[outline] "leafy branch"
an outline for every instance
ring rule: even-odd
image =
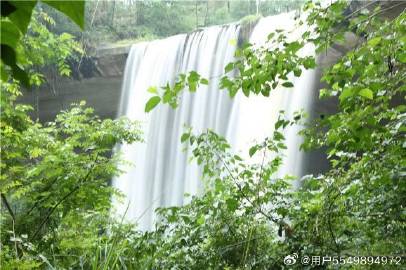
[[[56,203],[54,205],[48,212],[44,219],[41,221],[32,237],[31,238],[33,239],[38,235],[42,228],[49,219],[54,212],[58,207],[60,205],[77,191],[79,190],[82,185],[83,184],[87,182],[93,171],[96,166],[98,157],[97,153],[94,159],[92,165],[89,169],[87,173],[82,180],[78,182],[76,186],[71,189],[73,190],[70,191],[65,195]]]

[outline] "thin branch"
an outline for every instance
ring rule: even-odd
[[[15,228],[15,223],[14,218],[12,222],[12,226],[13,232],[12,230],[14,241],[14,247],[16,255],[16,259],[17,258],[21,257],[19,255],[17,243],[16,239]]]
[[[63,202],[77,191],[82,186],[80,185],[87,181],[94,168],[98,158],[98,155],[96,155],[92,168],[90,168],[88,172],[82,181],[81,181],[69,192],[52,207],[46,216],[40,224],[34,234],[31,238],[34,239],[38,234],[42,228],[44,224],[48,221],[50,217],[61,203]]]
[[[384,9],[380,10],[379,11],[372,14],[365,19],[361,21],[354,25],[357,26],[367,21],[368,21],[374,17],[386,11],[390,10],[403,4],[405,3],[403,2],[401,2],[399,3]]]
[[[230,170],[227,165],[218,153],[215,150],[215,153],[222,162],[226,169],[229,173],[237,187],[241,193],[248,202],[254,207],[255,207],[255,203],[246,195],[241,186]],[[261,207],[258,207],[257,211],[269,220],[277,224],[283,223],[284,224],[286,223],[282,220],[278,220],[270,216],[266,213],[263,211]]]
[[[363,6],[356,10],[351,13],[345,17],[344,17],[343,21],[344,20],[351,18],[354,14],[359,12],[363,10],[364,9],[365,9],[373,4],[374,4],[378,3],[373,1],[367,4],[368,5]]]
[[[263,171],[264,163],[266,155],[266,151],[267,149],[265,146],[263,156],[261,164],[260,173],[260,180],[262,183],[263,178],[262,180],[263,175]]]
[[[82,33],[81,42],[84,47],[84,53],[82,54],[78,64],[77,70],[80,75],[80,67],[83,60],[83,56],[86,52],[86,44],[84,42],[84,35],[82,31]],[[98,8],[99,2],[101,0],[97,0],[95,10],[94,10],[90,24],[90,29],[93,25],[93,23],[95,18],[96,12]]]
[[[257,240],[269,235],[269,232],[264,232],[266,233],[259,234],[259,235],[255,237],[251,237],[250,239],[243,240],[232,244],[221,247],[217,250],[220,252],[227,249],[242,245],[248,242]]]
[[[38,199],[34,204],[27,212],[24,216],[26,217],[27,216],[42,202],[47,200],[48,199],[53,195],[51,194],[48,195],[48,196],[41,199]],[[49,191],[52,187],[59,179],[60,178],[57,178],[41,191],[41,193]]]
[[[35,238],[42,228],[44,224],[45,224],[56,209],[59,205],[63,202],[75,192],[79,189],[80,185],[77,185],[58,202],[54,205],[43,220],[38,227],[36,231],[32,237],[33,238]]]
[[[331,200],[329,204],[328,211],[327,219],[328,225],[328,229],[336,248],[336,253],[337,251],[339,255],[340,253],[340,247],[338,243],[337,242],[335,234],[332,227],[331,216],[332,208],[335,201],[339,196],[341,194],[338,192]],[[330,198],[330,191],[328,194],[329,200]]]
[[[7,199],[3,193],[1,193],[1,197],[2,201],[9,213],[12,219],[14,225],[15,221],[15,215],[10,206],[10,204],[9,204]]]

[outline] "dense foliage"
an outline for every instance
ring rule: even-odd
[[[283,130],[289,125],[303,124],[303,113],[296,114],[293,119],[287,119],[281,114],[272,135],[250,149],[251,160],[245,160],[232,153],[226,140],[209,130],[201,134],[193,134],[191,129],[180,138],[192,151],[193,159],[203,167],[205,194],[191,198],[186,206],[157,209],[160,219],[154,231],[141,233],[133,226],[110,217],[110,196],[116,192],[107,181],[120,172],[117,166],[121,160],[110,152],[115,143],[140,141],[140,136],[135,124],[125,120],[100,120],[82,103],[57,116],[54,122],[44,125],[32,121],[27,115],[28,106],[14,103],[19,93],[19,83],[12,77],[5,82],[2,78],[1,121],[2,150],[1,194],[2,198],[1,221],[1,265],[6,269],[48,268],[53,269],[284,269],[284,257],[296,253],[302,256],[386,256],[386,262],[378,257],[378,261],[341,264],[340,268],[400,269],[404,263],[405,243],[405,141],[405,87],[406,15],[404,11],[391,21],[381,19],[381,9],[358,9],[348,14],[346,1],[337,1],[327,7],[311,2],[304,6],[305,19],[297,23],[309,25],[298,40],[289,40],[288,35],[282,31],[270,35],[266,46],[256,48],[248,44],[237,50],[236,61],[226,67],[221,86],[233,96],[239,91],[246,95],[261,95],[265,98],[279,86],[292,87],[292,76],[300,76],[303,69],[316,68],[316,58],[297,53],[307,44],[312,43],[320,53],[335,42],[345,42],[345,33],[351,31],[360,37],[358,45],[335,64],[324,71],[322,79],[327,87],[320,90],[320,98],[335,99],[339,106],[338,112],[308,122],[300,134],[304,137],[303,149],[321,149],[327,152],[331,167],[325,174],[304,177],[299,188],[293,188],[294,177],[275,177],[285,148]],[[50,36],[66,46],[59,46],[66,54],[55,54],[45,51],[25,54],[25,70],[30,70],[31,78],[42,77],[31,67],[57,63],[60,73],[68,75],[62,62],[80,50],[74,41],[47,32],[40,26],[44,21],[33,20],[31,29],[42,29],[34,37]],[[149,112],[160,103],[167,103],[175,108],[182,90],[197,91],[199,84],[208,84],[207,79],[192,71],[181,75],[175,84],[149,90],[153,96],[144,109]],[[288,267],[294,269],[339,267],[330,264],[305,266],[298,263]],[[38,40],[28,34],[22,46],[26,51]],[[43,80],[32,80],[40,84]]]
[[[77,259],[71,259],[66,252],[72,254],[76,251],[82,256],[82,249],[90,250],[97,241],[101,241],[100,230],[108,230],[104,225],[97,231],[89,231],[87,240],[80,245],[77,232],[82,231],[85,224],[94,224],[100,226],[108,221],[112,194],[116,193],[109,183],[110,179],[121,172],[117,166],[122,162],[117,152],[113,155],[112,150],[116,143],[140,141],[141,137],[136,124],[125,119],[103,120],[94,115],[93,109],[85,107],[85,103],[73,104],[71,109],[58,114],[54,122],[42,124],[29,118],[30,106],[16,103],[17,98],[22,94],[20,79],[10,67],[4,67],[4,74],[1,84],[1,168],[0,189],[2,205],[0,222],[1,230],[1,248],[0,264],[2,269],[28,269],[51,266],[51,261],[62,256],[67,256],[61,263],[53,261],[52,265],[65,268],[77,263]],[[55,23],[47,14],[34,11],[32,19],[27,28],[27,34],[14,42],[20,67],[27,73],[29,84],[33,87],[38,87],[46,81],[46,77],[39,72],[47,67],[56,69],[61,76],[70,76],[70,70],[67,61],[83,52],[80,45],[70,34],[64,33],[56,35],[48,30],[48,26]],[[88,257],[95,261],[94,253]],[[7,77],[9,70],[11,76]]]
[[[67,32],[79,37],[82,37],[86,45],[90,47],[97,47],[103,44],[115,42],[124,43],[130,43],[141,40],[148,40],[166,37],[173,35],[192,31],[202,27],[239,21],[245,16],[258,13],[266,16],[290,10],[297,9],[303,1],[299,0],[270,1],[242,0],[222,1],[216,0],[182,1],[158,1],[154,0],[122,1],[87,1],[85,9],[85,15],[87,23],[85,30],[81,32],[63,16],[57,16],[56,19],[59,23],[55,30],[61,32]]]
[[[30,83],[27,72],[20,67],[30,58],[21,53],[25,50],[21,46],[21,38],[23,38],[27,31],[31,20],[31,16],[38,1],[34,0],[32,1],[2,1],[1,8],[1,26],[0,30],[2,39],[1,40],[1,77],[3,81],[7,81],[8,75],[10,72],[13,77],[19,80],[24,86],[29,87]],[[84,18],[83,14],[84,10],[84,1],[79,0],[72,3],[69,3],[65,1],[48,1],[44,0],[43,2],[52,7],[62,12],[76,23],[79,27],[84,28]],[[31,28],[33,29],[34,33],[40,31],[44,32],[47,29],[39,29],[38,25],[32,24]],[[33,44],[36,42],[40,42],[42,41],[33,39]],[[66,53],[62,53],[62,57],[66,57]],[[71,36],[67,37],[65,36],[66,39],[71,39]],[[50,50],[48,54],[52,51]]]
[[[284,31],[269,34],[267,46],[256,48],[249,44],[236,51],[237,61],[226,66],[225,73],[237,69],[237,76],[223,76],[221,87],[227,89],[232,97],[240,90],[247,96],[251,94],[266,96],[280,84],[285,87],[293,87],[289,75],[300,76],[302,69],[315,68],[316,62],[312,56],[301,56],[297,53],[305,44],[312,43],[316,46],[316,51],[321,52],[335,42],[344,42],[345,31],[351,31],[363,37],[356,48],[350,51],[337,63],[325,71],[322,79],[329,87],[320,91],[320,98],[331,98],[338,97],[339,109],[337,113],[313,121],[301,132],[305,139],[303,149],[326,148],[332,169],[322,175],[302,179],[302,187],[296,192],[290,192],[284,198],[292,203],[283,207],[284,216],[289,217],[290,225],[294,232],[291,238],[268,250],[273,260],[282,259],[281,249],[287,254],[296,252],[302,255],[332,254],[345,256],[391,254],[401,256],[405,248],[404,203],[405,199],[404,168],[404,157],[405,107],[404,103],[405,45],[405,12],[391,21],[383,21],[378,15],[382,12],[378,7],[370,13],[366,8],[345,16],[346,2],[338,1],[327,7],[309,2],[305,7],[307,21],[298,23],[315,26],[313,31],[304,31],[301,40],[290,41]],[[190,91],[195,91],[194,83],[199,83],[200,76],[193,72],[181,76],[173,88],[166,86],[154,93],[162,96],[162,102],[176,107],[181,92],[185,87]],[[233,242],[246,244],[252,238],[262,238],[261,245],[274,238],[263,238],[255,234],[247,239],[247,234]],[[272,262],[258,263],[259,259],[249,267],[267,268]],[[277,207],[282,205],[272,201],[264,195],[263,206],[272,205]],[[279,214],[275,209],[269,209],[268,215]],[[282,265],[282,261],[276,261],[275,267]],[[200,211],[197,206],[190,214]],[[252,148],[251,154],[257,150],[257,146]],[[206,201],[207,205],[213,205],[213,201]],[[192,230],[182,235],[194,234]],[[244,183],[249,181],[236,177]],[[255,258],[256,252],[249,258]],[[227,258],[223,258],[222,262],[227,262]],[[245,228],[245,233],[251,232]],[[399,266],[393,265],[386,268]]]

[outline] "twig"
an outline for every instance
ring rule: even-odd
[[[33,238],[35,238],[43,226],[48,220],[49,218],[60,204],[63,202],[75,192],[79,189],[80,185],[77,185],[58,202],[54,205],[43,220],[38,227],[36,231],[32,237]]]
[[[250,248],[250,244],[252,237],[252,233],[253,229],[252,226],[249,230],[249,234],[247,243],[246,247],[243,261],[243,265],[245,265],[248,254],[249,248]]]
[[[384,12],[392,9],[405,3],[403,2],[401,2],[399,3],[384,9],[380,10],[377,12],[372,14],[365,19],[361,21],[354,25],[357,26],[367,21],[380,14]]]
[[[260,173],[260,180],[262,183],[263,178],[262,180],[263,175],[263,171],[264,163],[266,155],[266,151],[267,149],[265,146],[263,156],[261,164]]]
[[[14,245],[16,256],[16,258],[19,258],[19,256],[17,244],[15,230],[15,223],[14,218],[12,222],[12,226],[13,232],[12,230],[14,241]]]
[[[27,212],[24,216],[28,216],[39,204],[40,203],[50,198],[51,196],[51,194],[41,199],[36,200],[36,202],[34,204]],[[52,187],[59,179],[60,178],[57,178],[53,181],[46,187],[41,191],[41,193],[49,191]]]
[[[80,188],[82,183],[86,182],[94,168],[98,158],[98,155],[96,155],[93,166],[89,170],[85,177],[84,177],[82,181],[81,181],[69,192],[52,207],[46,216],[40,224],[34,234],[31,238],[34,239],[38,234],[42,228],[43,226],[48,220],[53,213],[62,202],[63,202],[73,194]]]
[[[2,201],[6,207],[13,221],[13,225],[15,222],[15,215],[10,206],[7,200],[7,199],[3,193],[1,193],[1,197]]]
[[[255,207],[255,205],[250,198],[246,195],[241,186],[238,182],[237,180],[231,172],[227,165],[218,153],[215,150],[215,153],[222,162],[226,169],[229,173],[234,182],[241,193],[248,202],[254,207]],[[270,216],[263,211],[261,207],[258,207],[258,212],[264,216],[269,220],[277,224],[280,224],[281,222],[285,223],[282,221],[280,221]]]
[[[252,238],[244,240],[228,245],[224,246],[218,249],[220,251],[237,246],[241,245],[250,241],[254,241],[258,239],[262,238],[269,235],[269,232],[264,232],[266,233],[259,234],[259,235],[255,237],[250,237]]]
[[[331,217],[331,212],[333,205],[335,201],[338,197],[340,195],[339,191],[332,199],[329,204],[328,211],[328,216],[327,220],[328,224],[328,229],[334,243],[336,248],[336,253],[337,251],[339,255],[340,253],[340,247],[338,243],[337,242],[336,237],[332,228]],[[330,194],[327,196],[330,197]]]
[[[82,31],[81,43],[83,44],[84,48],[84,53],[82,54],[78,64],[77,70],[79,74],[81,64],[83,59],[83,55],[87,52],[85,52],[86,48],[86,44],[84,42],[84,35]],[[90,27],[92,27],[95,17],[96,12],[98,8],[99,2],[101,0],[97,0],[95,10],[94,10],[90,24]]]
[[[365,9],[373,4],[375,4],[378,2],[372,1],[371,2],[364,6],[363,6],[356,10],[351,13],[345,17],[344,18],[343,20],[349,19],[351,17],[356,13],[360,12],[361,10]]]

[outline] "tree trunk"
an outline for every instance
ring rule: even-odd
[[[204,22],[204,26],[208,26],[209,22],[209,0],[206,0],[206,9]]]
[[[195,18],[196,20],[195,25],[195,29],[199,28],[198,27],[198,0],[195,0]]]

